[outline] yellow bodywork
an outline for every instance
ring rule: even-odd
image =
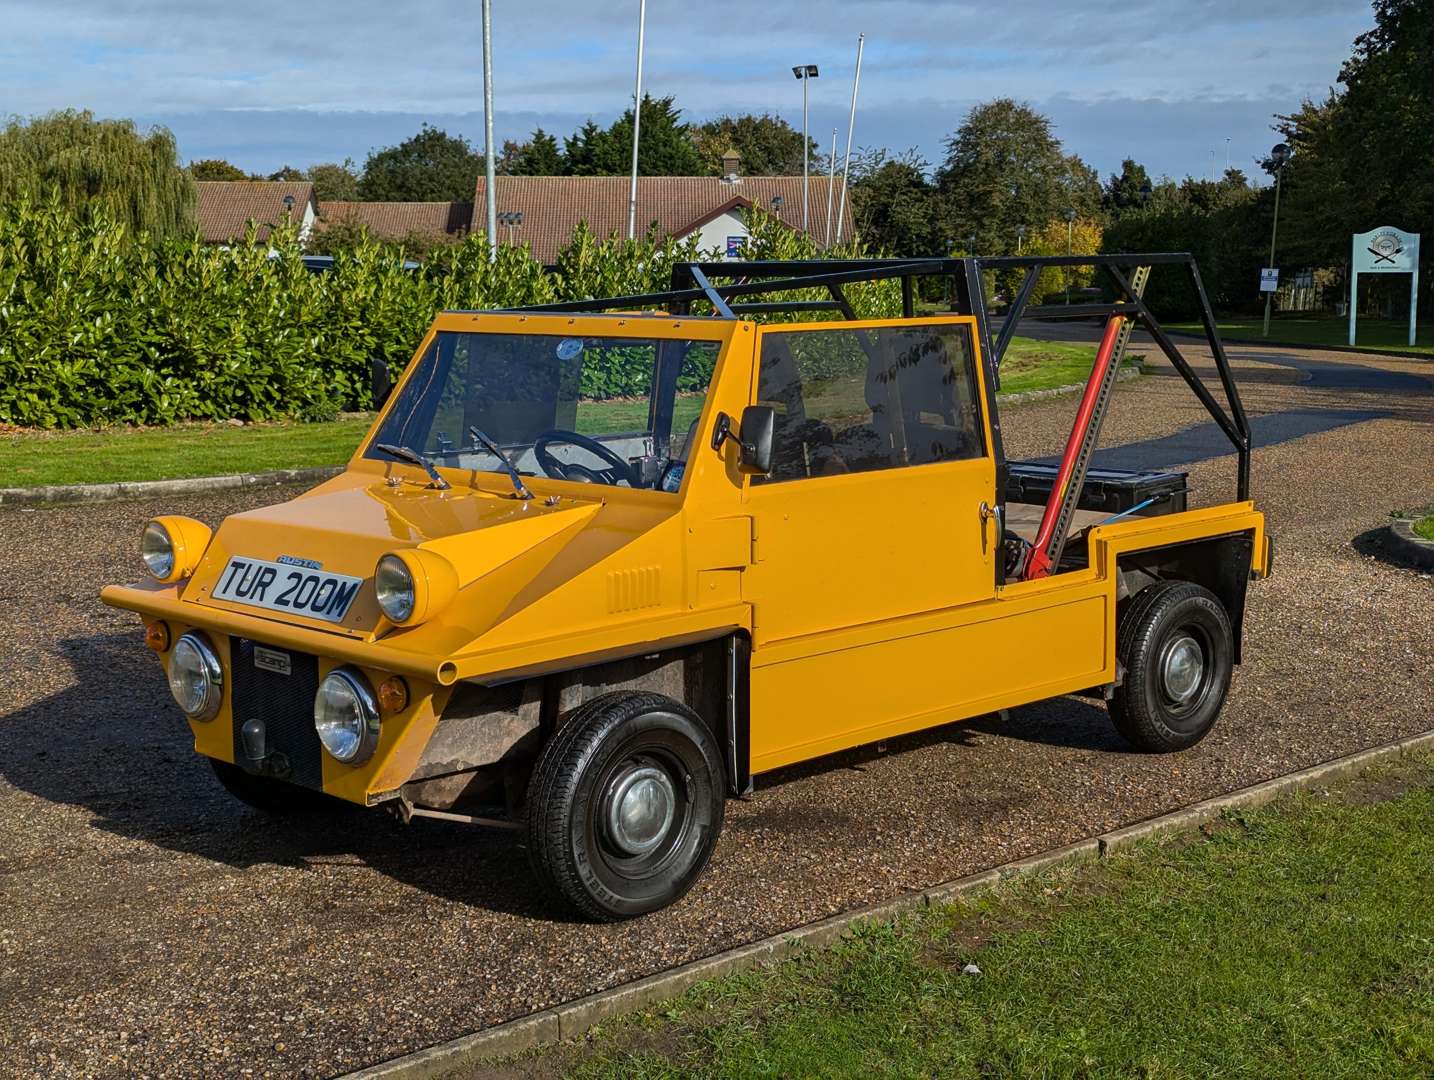
[[[710,437],[719,411],[735,419],[756,397],[755,359],[763,333],[802,333],[800,325],[760,328],[751,322],[668,316],[595,316],[446,313],[438,317],[416,355],[441,331],[617,336],[717,341],[720,352],[681,489],[677,494],[529,477],[536,499],[519,502],[502,473],[445,469],[451,490],[431,490],[420,468],[353,455],[344,473],[287,503],[236,515],[223,522],[191,575],[178,583],[106,587],[103,601],[168,625],[171,643],[190,628],[208,633],[230,682],[230,634],[318,656],[320,677],[339,664],[357,665],[375,686],[394,673],[409,683],[409,705],[382,722],[378,748],[364,764],[351,768],[323,755],[324,791],[357,803],[372,802],[407,783],[458,681],[501,681],[580,667],[740,631],[750,636],[750,767],[759,772],[893,735],[1114,681],[1116,559],[1125,553],[1229,534],[1251,534],[1257,576],[1267,570],[1263,518],[1249,502],[1119,521],[1090,532],[1088,568],[1012,585],[997,586],[998,539],[980,504],[996,504],[993,457],[756,486],[739,470],[736,440],[710,451]],[[230,555],[268,559],[298,555],[364,581],[342,625],[264,611],[209,596]],[[456,572],[456,596],[436,616],[418,625],[399,628],[381,616],[373,590],[373,569],[381,554],[410,550],[439,554]],[[190,723],[198,753],[233,761],[233,718],[227,698],[214,720]],[[841,324],[853,328],[909,325],[909,319]],[[969,317],[920,320],[971,325]]]

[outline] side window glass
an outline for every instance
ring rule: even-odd
[[[777,410],[772,474],[753,478],[753,484],[896,468],[984,456],[984,449],[969,332],[967,325],[905,325],[896,327],[770,332],[763,335],[757,399]]]

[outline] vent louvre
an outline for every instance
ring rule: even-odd
[[[608,576],[608,609],[610,613],[618,613],[656,606],[660,603],[660,572],[658,567],[651,566],[611,572]]]

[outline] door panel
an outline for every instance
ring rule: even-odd
[[[778,415],[772,475],[749,482],[745,501],[753,520],[753,564],[745,571],[744,594],[754,603],[752,744],[770,757],[789,747],[896,719],[917,700],[923,710],[960,695],[948,672],[918,668],[890,671],[891,657],[876,646],[845,650],[837,667],[854,679],[908,679],[907,694],[846,697],[832,681],[834,671],[824,636],[850,627],[891,621],[891,638],[902,636],[900,618],[994,598],[998,535],[995,524],[983,516],[982,505],[995,505],[995,471],[986,419],[981,415],[979,370],[969,319],[821,324],[804,329],[770,328],[759,332],[756,402],[775,405]],[[802,718],[790,716],[790,687],[813,679],[815,696],[828,702]],[[780,642],[797,656],[783,662],[780,680],[759,679],[761,649]]]

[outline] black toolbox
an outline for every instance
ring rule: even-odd
[[[1138,512],[1142,517],[1180,512],[1187,508],[1187,472],[1133,471],[1091,468],[1087,473],[1078,507],[1082,509],[1119,513],[1130,510],[1148,500],[1155,500]],[[1005,498],[1009,502],[1043,505],[1048,502],[1058,471],[1058,466],[1029,462],[1009,462]]]

